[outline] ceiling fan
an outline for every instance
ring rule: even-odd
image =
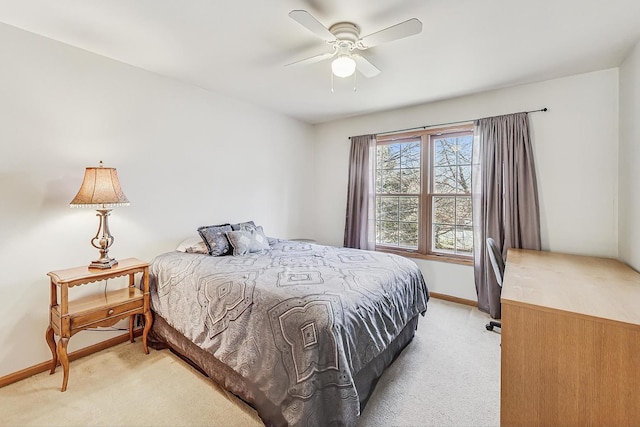
[[[327,28],[308,12],[304,10],[293,10],[288,14],[291,18],[323,40],[333,48],[332,52],[325,53],[291,63],[286,65],[312,64],[330,58],[335,58],[332,62],[332,73],[339,77],[347,77],[353,74],[356,69],[366,77],[371,78],[382,72],[368,60],[357,52],[385,43],[420,33],[422,29],[422,22],[415,18],[396,24],[364,37],[360,37],[360,28],[353,22],[339,22]]]

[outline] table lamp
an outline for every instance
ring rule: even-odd
[[[114,238],[109,231],[108,219],[112,207],[128,206],[129,202],[121,188],[115,168],[104,168],[101,160],[98,167],[87,167],[82,184],[79,191],[70,204],[71,207],[90,207],[97,208],[97,215],[100,219],[99,227],[95,237],[91,239],[91,245],[100,251],[100,257],[96,260],[91,262],[89,268],[108,269],[117,264],[117,260],[108,256],[109,249],[114,242]]]

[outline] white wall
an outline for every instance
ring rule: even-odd
[[[69,209],[69,203],[80,186],[85,168],[103,160],[106,166],[116,167],[124,190],[132,206],[114,209],[109,225],[117,240],[109,253],[117,258],[136,257],[146,260],[174,248],[185,236],[195,234],[198,225],[251,220],[263,225],[267,235],[292,238],[308,236],[311,177],[313,127],[271,112],[137,69],[0,23],[0,298],[3,308],[0,313],[0,376],[49,360],[51,356],[43,335],[48,323],[48,271],[87,264],[98,255],[88,242],[95,234],[98,223],[93,209]],[[81,332],[69,341],[70,352],[123,332]],[[103,291],[102,284],[93,284],[70,290],[79,293]]]
[[[549,112],[530,114],[540,200],[541,230],[543,249],[572,253],[617,257],[617,238],[618,88],[618,72],[616,68],[602,71],[500,90],[328,123],[317,126],[315,145],[315,239],[324,243],[338,245],[343,241],[349,149],[349,136],[504,114],[547,107]],[[419,264],[432,291],[470,299],[476,299],[472,267],[420,260]]]
[[[640,41],[620,67],[620,121],[619,186],[619,256],[621,260],[632,266],[635,270],[640,271],[640,197],[638,167],[640,163]]]

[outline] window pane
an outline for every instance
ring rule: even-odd
[[[419,139],[409,142],[401,142],[377,146],[376,175],[376,244],[414,248],[418,248],[419,222],[419,196],[392,196],[392,194],[419,194],[421,190],[421,143]]]
[[[376,216],[377,220],[386,221],[398,221],[398,197],[381,196],[376,198]]]
[[[400,223],[399,232],[399,245],[405,247],[414,248],[418,247],[418,222],[405,223]]]
[[[401,165],[402,168],[420,168],[420,142],[413,142],[411,143],[406,143],[402,144],[402,148]]]
[[[384,245],[398,246],[398,223],[389,221],[380,221],[380,243]]]
[[[401,173],[400,169],[395,169],[393,170],[384,170],[383,172],[382,193],[400,193],[400,179]]]
[[[400,144],[386,144],[377,146],[377,169],[396,169],[400,167]]]
[[[457,174],[456,178],[457,182],[457,192],[462,193],[471,193],[471,166],[456,166]]]
[[[401,193],[420,193],[420,169],[414,169],[401,169],[401,180],[402,178],[401,187]]]
[[[433,207],[434,213],[433,218],[433,222],[437,224],[448,224],[452,225],[456,223],[455,220],[455,197],[433,197]]]
[[[459,225],[472,226],[472,202],[470,196],[457,196],[456,199],[456,224]]]
[[[456,138],[438,138],[434,140],[435,165],[443,165],[456,164],[456,150],[457,152]]]
[[[434,234],[433,235],[433,249],[439,251],[453,251],[455,248],[455,226],[443,225],[435,224],[433,227]]]
[[[473,231],[472,227],[456,227],[456,253],[472,254],[473,246]]]
[[[457,137],[457,143],[459,148],[458,151],[458,164],[472,164],[472,155],[473,135],[466,135],[468,136]]]
[[[434,167],[434,193],[454,193],[456,189],[456,172],[454,166],[446,166],[442,167]]]
[[[419,201],[419,197],[399,197],[399,220],[406,222],[418,222],[419,211],[418,207]]]

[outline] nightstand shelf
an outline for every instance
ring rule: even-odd
[[[46,333],[46,339],[52,353],[52,360],[50,374],[54,373],[59,359],[64,371],[62,391],[66,391],[69,373],[69,364],[67,352],[68,339],[79,331],[100,326],[111,326],[123,319],[129,317],[129,341],[134,342],[133,331],[135,314],[143,314],[145,319],[143,334],[143,349],[148,355],[147,337],[152,321],[149,304],[148,264],[134,258],[130,258],[121,261],[110,269],[93,269],[86,267],[80,267],[49,272],[51,297],[50,304],[50,321]],[[69,301],[67,290],[71,287],[128,275],[130,284],[127,288],[113,290],[102,294],[92,295]],[[135,274],[141,274],[142,291],[135,286]],[[56,347],[54,335],[60,336]],[[60,301],[58,304],[58,290],[60,294]]]

